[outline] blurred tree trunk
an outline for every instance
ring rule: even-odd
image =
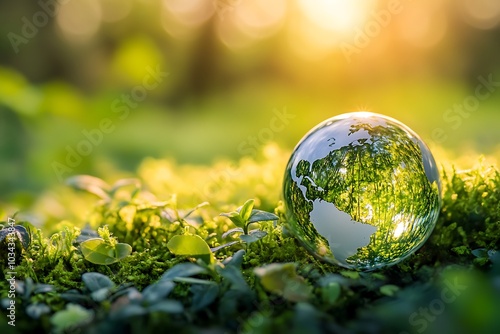
[[[197,101],[209,95],[219,84],[222,76],[221,73],[219,49],[220,45],[215,32],[216,22],[217,17],[213,15],[201,29],[194,47],[190,53],[191,58],[187,60],[187,69],[183,78],[179,83],[176,89],[174,89],[170,97],[169,101],[173,106],[181,104],[187,101]]]

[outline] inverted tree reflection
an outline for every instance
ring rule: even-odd
[[[318,255],[334,261],[327,238],[319,234],[311,219],[311,213],[314,209],[313,202],[318,199],[331,203],[338,209],[350,215],[354,221],[378,227],[376,232],[371,235],[368,245],[358,249],[357,253],[345,259],[345,264],[368,268],[396,262],[419,246],[429,235],[439,210],[439,186],[436,181],[431,181],[425,171],[421,146],[418,139],[398,125],[389,121],[382,124],[368,119],[349,124],[345,136],[354,140],[341,139],[348,144],[333,149],[324,157],[313,161],[301,160],[294,164],[293,156],[286,171],[284,188],[286,205],[295,213],[288,217],[290,228],[307,247]],[[331,136],[323,145],[333,146],[337,140]],[[338,129],[334,133],[340,135]]]

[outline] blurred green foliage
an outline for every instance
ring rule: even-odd
[[[62,178],[81,173],[118,178],[133,172],[146,157],[174,159],[180,163],[209,164],[223,157],[234,159],[253,154],[270,139],[289,149],[312,127],[326,118],[346,112],[366,109],[397,118],[419,133],[427,143],[463,155],[466,148],[488,154],[497,151],[500,95],[495,89],[468,117],[454,113],[446,119],[445,112],[475,94],[479,76],[500,80],[500,69],[497,63],[500,7],[490,2],[453,1],[449,0],[409,2],[401,1],[401,11],[380,21],[390,6],[387,0],[343,3],[334,0],[332,7],[323,9],[332,19],[325,21],[318,14],[322,9],[298,0],[281,0],[268,4],[264,1],[166,1],[112,0],[67,1],[57,6],[53,0],[21,1],[0,3],[0,199],[0,203],[11,203],[17,208],[29,207],[42,189],[61,182]],[[139,94],[149,70],[158,68],[168,75],[144,96]],[[277,109],[292,115],[283,126],[272,128]],[[378,33],[368,36],[366,44],[359,45],[360,36],[380,20]],[[360,51],[348,57],[342,47],[346,42]],[[435,141],[433,130],[442,128],[447,139]],[[101,131],[102,135],[86,146],[87,134]],[[107,119],[111,122],[105,134],[101,122]],[[68,155],[74,162],[74,167],[67,164]],[[337,27],[335,21],[343,22],[345,26]],[[126,96],[133,96],[137,96],[127,103]]]

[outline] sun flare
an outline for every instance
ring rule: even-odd
[[[329,32],[335,32],[341,34],[349,34],[355,27],[362,25],[374,1],[360,0],[313,0],[298,0],[299,6],[306,18],[319,27]]]

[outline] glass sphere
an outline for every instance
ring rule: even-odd
[[[440,210],[441,183],[435,161],[430,151],[417,134],[400,122],[387,116],[366,112],[353,112],[334,117],[322,122],[305,135],[293,151],[285,172],[283,190],[288,230],[314,255],[322,260],[352,269],[371,270],[398,263],[422,246],[433,230]]]

